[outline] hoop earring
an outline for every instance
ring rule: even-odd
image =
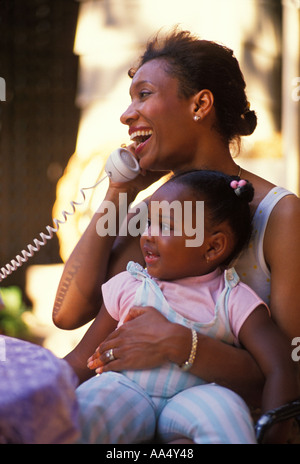
[[[195,122],[198,122],[201,118],[199,115],[195,114],[193,118]]]

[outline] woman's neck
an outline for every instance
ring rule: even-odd
[[[201,169],[219,171],[229,175],[233,175],[237,176],[240,172],[240,168],[238,164],[233,160],[229,147],[222,141],[218,140],[216,136],[216,140],[210,139],[208,144],[204,144],[202,140],[201,146],[197,149],[192,161],[187,163],[184,165],[179,166],[178,171],[193,169]]]

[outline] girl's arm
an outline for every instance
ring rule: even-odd
[[[95,375],[87,366],[88,358],[94,353],[100,342],[106,338],[117,326],[117,321],[112,318],[107,311],[104,305],[102,305],[101,310],[79,343],[65,358],[65,359],[72,367],[77,375],[80,383]]]
[[[291,359],[291,347],[288,339],[278,328],[269,316],[264,306],[259,306],[246,320],[241,329],[239,335],[239,339],[242,344],[251,354],[259,365],[265,377],[265,385],[263,390],[262,405],[262,412],[275,408],[296,399],[299,395],[299,388],[297,378],[297,364]],[[268,434],[268,441],[273,442],[282,441],[283,444],[288,437],[288,428],[286,423],[283,423]]]

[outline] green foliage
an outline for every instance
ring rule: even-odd
[[[4,303],[4,308],[0,310],[0,334],[22,339],[26,339],[30,338],[30,331],[27,325],[24,321],[22,316],[24,312],[29,310],[24,303],[22,297],[22,293],[20,288],[15,286],[10,286],[12,287],[1,288],[1,296]]]

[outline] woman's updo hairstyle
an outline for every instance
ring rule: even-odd
[[[234,249],[223,265],[231,265],[233,261],[245,247],[249,242],[252,231],[252,222],[249,202],[253,201],[254,189],[251,183],[236,176],[231,176],[217,171],[205,170],[194,170],[180,173],[175,175],[168,180],[168,183],[174,183],[185,186],[191,191],[195,199],[204,201],[204,215],[212,226],[217,228],[219,224],[226,222],[228,223],[235,239]]]
[[[138,68],[147,62],[154,59],[164,59],[166,63],[166,72],[179,80],[180,96],[189,97],[204,89],[210,90],[214,97],[214,105],[218,124],[217,128],[227,142],[239,141],[241,136],[252,134],[256,127],[257,121],[255,112],[251,111],[245,91],[246,84],[237,60],[230,49],[215,42],[199,39],[187,31],[180,31],[176,29],[168,35],[161,38],[157,35],[148,42],[146,49],[137,67],[129,70],[129,76],[133,77]]]

